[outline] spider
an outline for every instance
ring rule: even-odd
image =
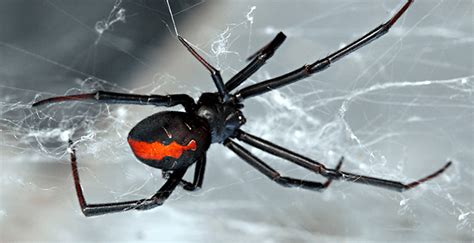
[[[86,202],[80,182],[75,151],[72,140],[69,141],[71,150],[71,164],[75,187],[81,210],[85,216],[92,216],[131,210],[146,210],[162,205],[179,184],[184,190],[193,191],[202,187],[206,162],[206,152],[212,143],[221,143],[268,178],[280,185],[287,187],[297,187],[317,191],[321,191],[328,187],[333,180],[343,180],[375,186],[402,192],[415,187],[424,182],[437,176],[446,170],[451,165],[451,161],[437,171],[419,180],[406,184],[400,182],[349,173],[340,170],[343,160],[343,156],[334,169],[328,168],[323,164],[241,130],[240,128],[246,121],[241,109],[244,100],[290,84],[326,69],[333,63],[387,33],[390,29],[411,5],[414,0],[408,0],[389,20],[348,45],[322,59],[280,76],[251,85],[232,93],[230,93],[264,65],[287,37],[280,31],[272,41],[248,58],[249,64],[228,81],[224,83],[219,71],[198,54],[184,38],[178,36],[179,40],[187,49],[210,73],[218,92],[202,94],[197,103],[187,94],[157,95],[142,95],[108,92],[106,91],[48,98],[34,103],[33,107],[62,101],[83,101],[87,100],[100,103],[150,105],[169,107],[179,105],[184,106],[185,112],[169,111],[158,112],[142,120],[129,132],[128,143],[137,159],[148,166],[161,169],[166,182],[152,197],[139,200],[96,204],[91,204]],[[325,183],[283,176],[278,172],[237,143],[237,140],[293,163],[327,178]],[[195,163],[194,180],[190,182],[183,179],[188,168]]]

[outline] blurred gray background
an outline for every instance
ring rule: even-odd
[[[66,142],[69,137],[78,142],[78,157],[82,182],[87,200],[92,203],[120,201],[149,197],[163,184],[160,172],[136,161],[126,143],[127,132],[140,120],[163,108],[63,103],[34,110],[29,107],[34,100],[69,93],[87,92],[97,89],[148,94],[186,93],[197,99],[201,92],[216,90],[207,72],[177,41],[166,1],[66,1],[49,0],[27,1],[1,0],[0,5],[0,172],[0,236],[2,241],[117,241],[188,242],[379,242],[393,241],[420,242],[473,241],[474,200],[473,185],[474,138],[473,1],[417,0],[387,35],[333,65],[326,71],[282,89],[246,101],[244,112],[248,121],[244,130],[332,166],[342,154],[347,158],[342,170],[410,183],[436,170],[450,159],[454,164],[446,173],[420,187],[401,194],[377,188],[345,182],[334,182],[328,190],[322,193],[280,187],[267,179],[220,145],[213,145],[208,152],[208,163],[203,190],[191,194],[178,188],[164,206],[145,212],[129,212],[86,219],[81,213],[73,187]],[[400,0],[332,1],[203,1],[179,0],[170,3],[178,32],[193,44],[214,65],[220,68],[226,80],[245,65],[245,58],[271,40],[279,30],[289,37],[272,59],[244,85],[267,79],[323,57],[367,32],[389,18],[405,2]],[[325,179],[256,150],[250,150],[284,174],[318,180]]]

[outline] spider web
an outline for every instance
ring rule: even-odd
[[[82,10],[46,0],[47,13],[59,13],[58,21],[71,21],[75,27],[87,29],[88,41],[77,38],[65,43],[71,48],[81,41],[89,44],[75,55],[76,62],[56,61],[55,56],[0,35],[0,57],[0,76],[1,184],[0,217],[2,240],[134,240],[272,242],[292,241],[391,240],[425,241],[442,240],[472,241],[474,212],[473,201],[474,93],[472,4],[467,1],[416,1],[388,34],[331,66],[328,70],[284,88],[245,101],[244,113],[249,122],[241,129],[333,167],[342,155],[346,158],[341,170],[349,172],[405,182],[416,180],[436,170],[452,159],[453,165],[444,174],[415,189],[402,194],[363,185],[336,181],[323,193],[279,187],[220,145],[213,145],[208,153],[208,162],[203,189],[195,194],[177,189],[163,207],[147,212],[130,212],[89,219],[80,214],[69,170],[67,140],[71,137],[76,142],[82,183],[88,201],[92,203],[121,201],[150,197],[163,183],[161,172],[136,162],[126,143],[127,133],[138,121],[164,108],[63,103],[35,109],[30,107],[34,101],[51,96],[104,90],[148,94],[186,93],[197,99],[202,92],[216,90],[208,74],[176,40],[176,33],[183,35],[211,63],[221,70],[225,80],[245,66],[245,58],[282,31],[289,37],[272,59],[243,85],[255,83],[276,76],[313,61],[343,46],[389,18],[403,1],[326,2],[302,1],[297,3],[236,1],[219,3],[199,2],[161,3],[163,8],[155,9],[145,2],[109,1],[97,14],[102,17],[86,20],[80,18]],[[131,29],[121,29],[144,17],[157,19],[168,39],[146,53],[135,52],[132,46],[149,45],[135,38]],[[119,50],[130,62],[120,69],[130,69],[125,82],[105,79],[89,70],[108,67],[98,62],[105,49]],[[249,150],[285,175],[320,181],[324,178],[250,147]],[[55,73],[33,69],[22,70],[18,66],[27,66],[34,62],[41,67],[54,67]],[[58,234],[49,230],[69,225],[71,230]],[[22,225],[26,219],[34,226],[26,232]],[[37,45],[43,40],[38,36],[28,41]],[[192,19],[184,20],[183,14],[193,15]],[[81,69],[81,61],[92,69]]]

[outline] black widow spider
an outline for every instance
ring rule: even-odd
[[[165,106],[183,105],[185,112],[165,111],[154,114],[139,122],[129,133],[128,141],[133,152],[140,161],[150,166],[161,169],[167,181],[152,198],[129,201],[98,204],[88,204],[84,197],[79,177],[74,146],[70,140],[72,171],[76,190],[82,212],[87,216],[91,216],[137,209],[144,210],[162,205],[179,184],[184,190],[194,191],[202,186],[206,160],[206,152],[211,143],[222,143],[253,167],[278,184],[288,187],[299,187],[311,190],[320,191],[328,187],[332,180],[336,179],[376,186],[403,192],[439,175],[450,166],[451,162],[432,174],[414,182],[406,184],[399,182],[371,177],[340,171],[342,157],[335,169],[331,169],[320,163],[238,129],[246,122],[241,110],[245,99],[262,94],[292,83],[326,69],[334,62],[385,34],[414,1],[408,0],[392,18],[343,48],[315,62],[275,78],[251,85],[232,94],[230,92],[240,85],[266,63],[287,37],[281,32],[269,43],[249,58],[250,63],[224,84],[220,72],[203,59],[182,37],[178,36],[179,40],[196,59],[208,69],[217,88],[218,93],[203,93],[196,104],[192,98],[186,94],[162,95],[143,95],[116,93],[106,91],[49,98],[33,103],[33,107],[56,102],[89,100],[106,103]],[[323,183],[282,176],[275,170],[237,143],[236,139],[326,177],[327,181]],[[186,170],[196,162],[193,182],[183,180]]]

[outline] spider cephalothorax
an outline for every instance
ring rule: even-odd
[[[192,98],[185,94],[163,95],[138,95],[98,91],[94,93],[55,97],[39,101],[32,105],[36,106],[56,102],[78,100],[89,100],[106,103],[165,106],[183,105],[185,112],[174,112],[168,111],[156,113],[141,121],[130,131],[128,141],[133,152],[140,161],[153,167],[162,169],[164,176],[167,180],[154,196],[146,199],[100,204],[87,204],[80,183],[75,152],[71,142],[71,164],[77,195],[82,211],[86,216],[90,216],[136,209],[143,210],[161,205],[178,185],[189,191],[196,190],[202,186],[206,160],[206,152],[211,143],[222,143],[241,158],[266,176],[280,185],[320,191],[328,187],[333,179],[343,180],[386,188],[402,192],[412,188],[440,174],[450,166],[451,162],[432,174],[414,182],[406,184],[400,182],[359,175],[341,171],[342,158],[334,169],[328,168],[323,164],[243,131],[239,129],[246,121],[241,111],[243,107],[242,102],[246,99],[292,83],[326,69],[331,64],[385,34],[408,8],[414,0],[408,0],[398,12],[389,20],[348,45],[322,59],[277,77],[251,85],[231,94],[231,91],[239,86],[261,67],[284,41],[286,36],[281,32],[269,43],[249,58],[250,63],[228,81],[224,83],[219,72],[194,50],[188,42],[178,35],[178,38],[191,54],[209,70],[218,92],[214,93],[203,93],[196,105]],[[327,178],[325,183],[283,176],[264,162],[236,142],[240,141],[298,165]],[[188,182],[183,179],[187,169],[196,162],[193,182]]]
[[[206,119],[208,123],[211,128],[212,140],[213,143],[221,143],[231,136],[234,135],[236,130],[246,122],[246,120],[242,113],[241,109],[243,105],[232,102],[226,102],[224,103],[220,102],[220,97],[215,93],[204,93],[200,98],[197,105],[196,114],[200,117]]]

